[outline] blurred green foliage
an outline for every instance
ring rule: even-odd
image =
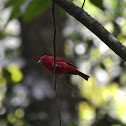
[[[26,21],[26,22],[31,20],[45,11],[46,11],[51,4],[51,2],[52,1],[48,0],[46,2],[43,0],[28,0],[30,1],[26,0],[8,0],[5,4],[4,8],[11,7],[13,7],[12,10],[9,20],[9,21],[15,18],[23,17],[24,21]]]
[[[17,83],[21,81],[23,78],[23,74],[22,73],[16,64],[10,64],[7,69],[8,69],[8,71],[11,75],[11,79],[12,81]]]
[[[103,0],[97,0],[93,1],[95,0],[90,0],[90,2],[94,4],[96,6],[104,11],[105,9],[103,5]]]
[[[73,84],[77,84],[80,91],[80,95],[87,100],[79,104],[79,118],[80,116],[79,126],[100,125],[101,121],[105,120],[104,125],[108,125],[107,122],[111,125],[125,125],[126,123],[125,114],[126,116],[126,90],[125,72],[126,66],[124,62],[104,44],[95,36],[88,30],[74,20],[70,18],[69,23],[64,31],[64,35],[66,36],[67,40],[65,44],[65,54],[70,57],[72,56],[81,71],[88,73],[90,73],[90,78],[88,82],[85,82],[83,79],[72,76],[71,80]],[[126,12],[125,4],[126,6],[126,1],[114,0],[109,1],[107,0],[95,0],[97,1],[89,0],[91,1],[86,1],[84,9],[89,13],[105,27],[108,31],[116,36],[122,43],[122,44],[126,45],[126,38],[122,31],[126,27],[126,23],[125,19],[126,15],[125,10]],[[76,48],[77,44],[82,44],[83,48],[87,50],[84,53],[80,55]],[[84,0],[75,1],[77,0],[73,1],[80,7],[83,1]],[[72,35],[77,35],[78,33],[80,37],[72,37]],[[69,28],[73,28],[69,34]],[[79,40],[81,43],[76,44]],[[70,46],[73,46],[72,50]],[[108,119],[106,120],[106,114]]]
[[[71,17],[68,17],[67,25],[62,34],[66,37],[66,41],[64,47],[64,52],[68,58],[72,58],[80,70],[86,74],[90,74],[90,78],[88,82],[84,81],[82,78],[75,76],[71,76],[71,82],[78,87],[79,91],[81,97],[87,99],[78,104],[78,111],[79,121],[77,125],[82,126],[100,125],[103,120],[105,120],[104,125],[126,125],[126,64],[113,52],[92,33]],[[6,62],[0,65],[0,115],[5,116],[0,121],[0,125],[4,125],[7,126],[8,124],[16,126],[27,126],[27,121],[25,118],[25,109],[19,106],[27,106],[29,103],[27,96],[26,89],[19,87],[17,89],[16,96],[10,99],[11,103],[11,109],[6,105],[3,104],[6,99],[8,100],[7,94],[10,88],[11,89],[10,96],[13,91],[13,88],[23,80],[23,74],[20,65],[14,63]],[[122,43],[122,44],[126,45],[126,0],[86,0],[84,8],[85,12],[86,11],[97,20],[110,32],[118,38]],[[51,4],[50,0],[45,1],[43,0],[9,0],[4,3],[4,8],[12,7],[11,13],[8,21],[12,21],[10,20],[21,17],[27,22],[31,20],[47,10]],[[19,48],[10,49],[12,48],[5,48],[3,51],[3,56],[5,61],[9,58],[8,55],[15,56],[19,56],[20,54],[16,52],[16,55],[14,52]],[[3,27],[0,32],[0,45],[3,41],[7,36],[5,29]],[[73,2],[81,7],[83,0],[74,0]],[[71,122],[68,126],[75,126],[75,123]],[[19,102],[21,98],[22,102]],[[12,88],[9,87],[11,84]],[[2,25],[1,20],[0,25]]]

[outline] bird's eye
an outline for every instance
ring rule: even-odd
[[[47,59],[45,58],[42,60],[45,61]]]

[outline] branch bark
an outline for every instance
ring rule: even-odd
[[[76,19],[85,26],[91,31],[100,39],[111,49],[119,56],[125,61],[126,61],[126,47],[110,33],[97,21],[81,8],[76,5],[73,3],[67,0],[55,0],[56,3],[68,13]]]

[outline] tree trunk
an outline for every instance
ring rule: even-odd
[[[23,23],[21,20],[22,35],[21,33],[22,41],[22,56],[24,57],[26,62],[26,66],[23,70],[24,74],[24,84],[26,84],[29,88],[29,92],[30,104],[26,110],[26,118],[28,119],[31,126],[38,126],[43,124],[45,126],[49,123],[54,126],[58,126],[58,116],[55,101],[55,97],[53,79],[53,74],[52,74],[39,64],[37,64],[37,62],[41,56],[45,54],[49,55],[53,55],[53,45],[52,41],[53,33],[53,25],[52,20],[51,9],[50,9],[38,17],[27,23]],[[60,79],[57,80],[59,96],[60,100],[60,106],[61,114],[64,124],[65,122],[69,123],[72,118],[76,118],[77,117],[77,113],[75,109],[77,101],[77,99],[72,97],[71,90],[70,88],[65,85],[65,83],[66,83],[70,84],[68,76],[67,79],[65,76],[61,76]],[[64,52],[64,42],[65,40],[62,35],[62,30],[65,25],[64,24],[65,18],[63,17],[56,11],[56,26],[57,30],[56,41],[56,52],[57,56],[64,57],[65,57]],[[40,86],[42,89],[41,96],[40,98],[39,95],[37,100],[34,95],[35,91],[37,94],[36,86]],[[45,117],[37,118],[37,113],[41,113],[45,113]],[[32,117],[30,113],[34,113]],[[36,118],[34,117],[33,116],[36,116]]]

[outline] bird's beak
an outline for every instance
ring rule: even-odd
[[[42,63],[42,60],[40,60],[36,63]]]

